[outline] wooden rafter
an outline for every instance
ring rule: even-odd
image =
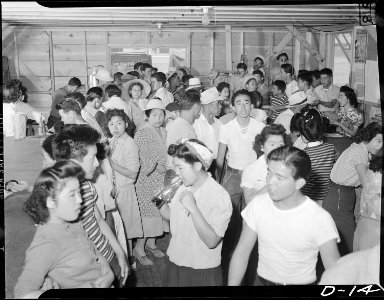
[[[306,40],[298,30],[292,26],[286,26],[286,27],[300,43],[304,46],[317,61],[321,63],[324,62],[324,59],[315,48],[306,41]]]
[[[293,36],[291,32],[288,32],[283,38],[280,42],[273,50],[273,55],[275,55],[279,54],[286,45],[291,41],[292,37]]]
[[[371,25],[369,26],[364,26],[364,28],[373,39],[377,44],[377,32],[375,27]]]
[[[342,33],[342,35],[345,41],[348,46],[348,50],[351,50],[351,45],[347,38],[346,37],[344,33]]]
[[[228,70],[232,70],[232,36],[231,27],[230,25],[226,25],[225,28],[225,32],[226,50],[226,67]]]

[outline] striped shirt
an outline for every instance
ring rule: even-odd
[[[89,238],[95,245],[98,250],[109,263],[114,258],[114,252],[109,242],[101,231],[94,212],[95,206],[98,196],[95,188],[90,181],[85,181],[80,184],[80,193],[83,201],[80,214],[80,219],[82,223],[83,227]]]
[[[330,174],[333,166],[337,159],[338,154],[335,148],[332,144],[324,143],[319,144],[311,147],[312,143],[308,143],[308,146],[304,150],[310,158],[311,162],[311,171],[305,185],[301,190],[303,194],[309,197],[313,200],[317,201],[324,200],[327,195],[329,189],[330,183]]]
[[[289,102],[287,96],[285,95],[282,97],[281,98],[273,95],[272,97],[271,95],[271,102],[270,100],[271,106],[284,106],[289,105]],[[273,122],[279,114],[286,109],[278,109],[280,110],[273,111],[271,112],[270,117]]]

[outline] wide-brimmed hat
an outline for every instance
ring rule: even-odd
[[[157,109],[161,109],[165,111],[166,110],[165,107],[164,102],[159,99],[153,99],[149,100],[145,110]]]
[[[149,83],[144,80],[140,79],[133,79],[123,84],[122,87],[123,91],[126,91],[127,95],[128,93],[128,89],[131,84],[136,83],[140,83],[143,87],[144,88],[142,92],[142,96],[143,98],[147,98],[151,91],[151,87]]]
[[[224,100],[225,98],[221,96],[220,95],[216,87],[212,87],[201,93],[200,97],[201,101],[202,104],[206,105],[216,101]]]
[[[195,78],[190,78],[189,81],[189,85],[187,89],[186,87],[186,91],[194,88],[199,88],[204,86],[201,83],[200,78],[197,78],[193,77]]]
[[[108,82],[109,81],[113,81],[114,79],[111,75],[109,71],[103,68],[98,68],[97,71],[94,76],[96,79]]]

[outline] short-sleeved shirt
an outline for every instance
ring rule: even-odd
[[[366,183],[363,187],[361,196],[360,209],[360,215],[364,217],[374,219],[380,221],[381,211],[381,196],[382,178],[382,174],[379,172],[375,172],[371,170],[368,170],[366,178]]]
[[[190,188],[182,185],[177,191],[170,204],[170,230],[172,235],[167,252],[170,261],[179,266],[189,267],[195,269],[205,269],[217,267],[221,264],[221,257],[222,241],[214,248],[210,249],[200,238],[191,216],[188,216],[184,208],[179,200],[181,193]],[[206,221],[214,230],[219,237],[224,237],[232,212],[232,204],[228,192],[209,175],[201,187],[193,193],[198,208]]]
[[[214,123],[211,125],[203,114],[201,112],[200,118],[196,119],[193,124],[194,129],[198,140],[202,142],[211,150],[213,154],[213,158],[216,159],[218,152],[218,140],[220,129],[222,125],[220,120],[214,118]]]
[[[189,122],[184,119],[180,117],[178,117],[172,122],[171,122],[167,128],[166,145],[166,150],[171,144],[175,144],[177,140],[181,138],[192,139],[197,139],[195,131],[193,127]],[[171,156],[167,155],[167,168],[169,169],[173,169],[173,161]]]
[[[220,132],[219,138],[219,142],[228,146],[228,166],[234,169],[242,170],[249,164],[257,160],[257,156],[253,148],[253,143],[256,135],[260,133],[265,126],[266,125],[252,118],[251,117],[248,126],[248,130],[244,133],[242,133],[240,125],[238,124],[237,117],[223,126]]]
[[[257,273],[262,277],[272,282],[290,284],[307,284],[316,281],[316,265],[319,249],[323,244],[334,239],[339,240],[339,236],[334,222],[330,214],[309,198],[305,197],[305,201],[298,206],[288,210],[282,210],[276,207],[268,193],[255,197],[246,207],[241,213],[244,220],[249,227],[258,234],[259,258]]]
[[[315,88],[315,92],[317,96],[318,96],[320,101],[329,102],[331,102],[331,100],[338,99],[340,91],[340,89],[338,86],[331,84],[328,89],[325,89],[322,84],[320,85]],[[334,111],[334,108],[329,108],[319,104],[317,108],[321,111]]]
[[[252,118],[260,122],[264,123],[268,117],[264,110],[255,108],[251,110],[251,118]],[[223,125],[236,118],[236,113],[232,112],[231,112],[228,114],[224,115],[219,119]]]
[[[125,132],[121,136],[117,138],[113,136],[110,140],[110,145],[112,150],[112,154],[111,156],[112,160],[122,167],[130,169],[134,172],[138,172],[140,166],[139,155],[139,151],[138,147],[133,139]],[[128,186],[133,184],[136,181],[123,175],[118,172],[114,171],[116,187],[119,191],[125,190]]]
[[[286,89],[285,92],[288,98],[299,90],[298,84],[296,80],[293,80],[293,81],[286,85]]]
[[[261,155],[256,161],[245,167],[245,168],[242,174],[241,182],[240,187],[245,187],[250,189],[254,189],[258,191],[262,189],[266,186],[267,166],[267,161],[266,163],[265,155]]]
[[[368,169],[369,161],[369,155],[368,151],[364,142],[358,143],[352,143],[340,156],[334,165],[331,172],[330,177],[333,182],[340,185],[355,187],[359,186],[360,182],[358,174],[356,168],[357,165],[364,164]]]

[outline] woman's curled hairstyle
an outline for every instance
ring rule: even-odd
[[[41,171],[34,185],[33,190],[30,196],[24,204],[24,211],[32,217],[37,224],[42,224],[47,222],[49,218],[49,211],[47,207],[47,199],[50,195],[54,200],[58,192],[59,192],[63,189],[66,183],[64,179],[71,178],[76,178],[80,181],[82,181],[84,177],[84,172],[81,166],[70,160],[58,161],[52,166]]]
[[[168,149],[168,154],[173,157],[177,157],[181,159],[184,159],[187,163],[192,164],[196,162],[201,162],[197,156],[192,152],[190,150],[187,146],[186,144],[182,143],[178,144],[171,144]],[[196,139],[189,139],[189,142],[192,142],[197,143],[205,147],[207,146],[203,143]]]
[[[263,150],[262,152],[261,148],[268,138],[269,136],[274,135],[281,135],[283,138],[285,146],[286,145],[292,145],[290,136],[286,134],[286,130],[285,129],[282,125],[278,124],[272,124],[265,127],[264,127],[260,134],[256,135],[255,140],[253,144],[253,149],[256,153],[259,158],[262,154],[263,156]]]
[[[356,133],[352,138],[354,142],[358,144],[362,142],[364,142],[368,143],[378,134],[382,134],[382,125],[377,122],[372,122],[365,127],[358,130]]]

